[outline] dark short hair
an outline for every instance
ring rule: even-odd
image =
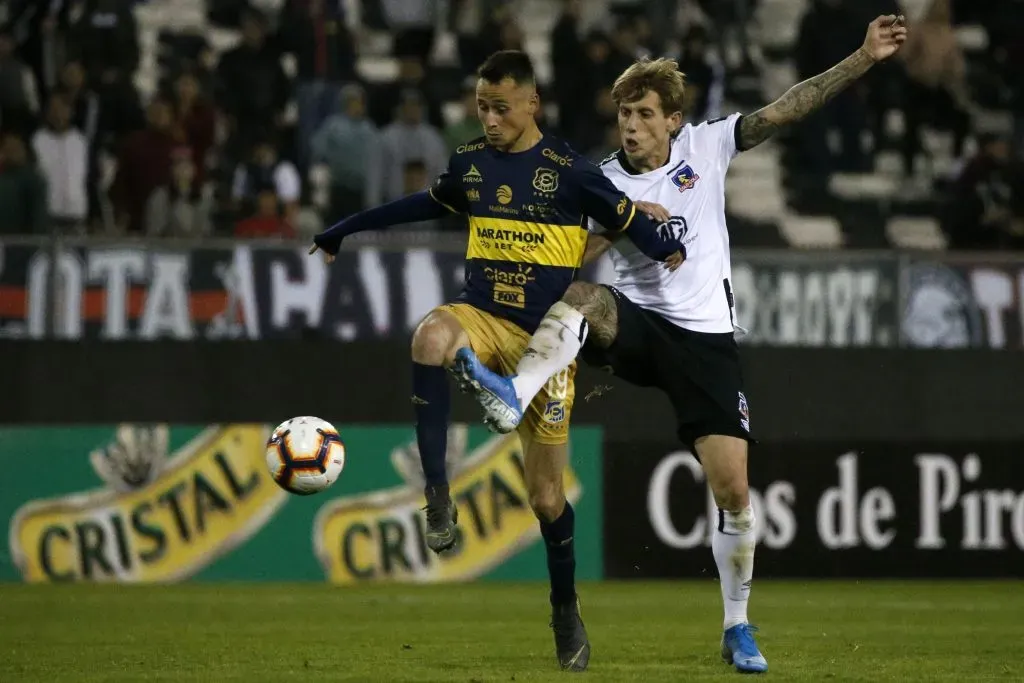
[[[507,78],[511,79],[518,85],[535,84],[535,75],[532,63],[528,55],[524,52],[517,50],[503,50],[494,53],[479,67],[477,74],[480,78],[490,83],[496,84]]]

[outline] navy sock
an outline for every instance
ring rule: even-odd
[[[427,486],[447,486],[446,461],[447,435],[450,401],[450,392],[446,370],[442,367],[425,365],[413,362],[413,381],[414,405],[416,417],[416,432],[421,461]]]
[[[549,575],[551,584],[550,603],[561,605],[574,602],[576,597],[574,580],[575,576],[574,536],[574,510],[567,500],[562,514],[552,522],[540,521],[541,532],[545,542]]]

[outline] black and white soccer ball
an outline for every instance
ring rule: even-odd
[[[267,443],[265,454],[267,466],[274,481],[285,490],[296,495],[311,495],[327,489],[337,480],[345,465],[346,450],[338,432],[329,422],[313,416],[300,416],[285,421],[275,429]]]

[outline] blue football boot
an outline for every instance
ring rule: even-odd
[[[510,377],[504,377],[495,373],[482,364],[469,346],[457,350],[452,370],[461,391],[474,393],[478,401],[484,410],[484,423],[494,432],[505,434],[514,431],[522,419],[523,412]]]
[[[758,629],[746,622],[732,627],[724,631],[721,646],[721,654],[724,661],[735,666],[740,673],[760,673],[767,672],[768,668],[767,662],[759,650],[752,633]]]

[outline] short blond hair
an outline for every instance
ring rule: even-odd
[[[665,115],[684,111],[685,99],[685,76],[679,69],[679,65],[675,60],[667,58],[650,59],[645,57],[630,66],[616,79],[611,92],[612,98],[616,105],[633,102],[642,98],[650,91],[656,92],[660,98],[662,109]]]

